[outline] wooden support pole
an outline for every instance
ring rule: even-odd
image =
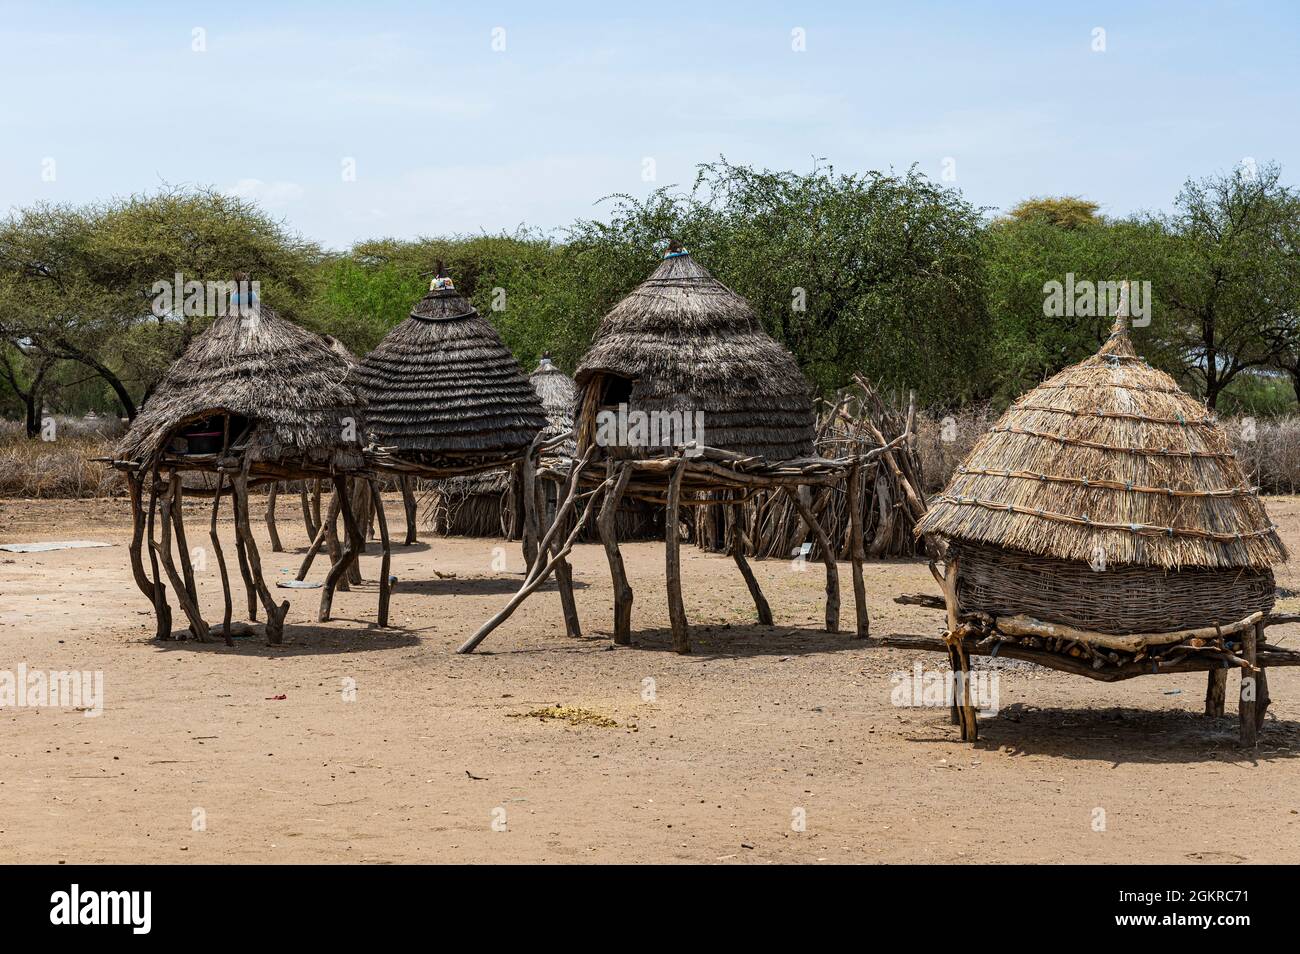
[[[1257,711],[1259,696],[1259,673],[1243,668],[1241,674],[1239,701],[1239,725],[1241,746],[1254,748],[1257,744],[1259,724],[1257,720]],[[1263,641],[1263,626],[1258,624],[1243,631],[1243,648],[1242,655],[1253,669],[1257,664],[1257,644]]]
[[[166,594],[166,588],[162,581],[157,552],[157,546],[154,541],[155,516],[157,509],[160,481],[158,473],[155,469],[150,476],[149,506],[147,520],[147,535],[152,576],[152,586],[157,627],[155,636],[160,639],[170,639],[172,634],[172,617]]]
[[[826,574],[825,628],[828,633],[839,633],[839,616],[840,598],[839,581],[835,550],[827,533],[795,488],[786,487],[786,493],[800,514],[806,527],[813,533],[822,551]]]
[[[142,548],[144,539],[145,519],[141,480],[133,473],[128,471],[126,475],[132,511],[132,538],[129,549],[130,560],[134,579],[141,593],[152,603],[154,599],[154,588],[144,569]]]
[[[209,535],[218,564],[222,586],[224,604],[223,623],[223,638],[227,646],[232,646],[231,626],[233,609],[231,588],[223,550],[218,533],[218,515],[225,476],[218,472],[216,489],[213,498],[209,530]]]
[[[949,660],[950,667],[955,679],[961,668],[956,644],[958,637],[960,610],[957,589],[958,571],[958,562],[954,559],[946,567],[943,575],[939,576],[935,563],[930,564],[931,571],[937,578],[941,586],[946,613],[947,631],[945,637],[945,645]],[[957,695],[954,691],[953,699],[950,705],[950,724],[963,726],[963,737],[965,733],[964,723]]]
[[[735,503],[732,507],[733,513],[729,534],[730,538],[729,544],[732,556],[746,584],[756,609],[759,623],[768,626],[773,625],[773,616],[770,606],[746,557],[746,536],[743,517],[743,505]]]
[[[304,556],[296,576],[296,580],[300,581],[304,580],[312,564],[329,537],[330,527],[327,523],[323,522],[318,527],[317,532]],[[337,505],[332,500],[329,515],[329,522],[336,521],[338,516]]]
[[[327,550],[330,559],[331,567],[340,561],[343,548],[338,533],[338,526],[341,514],[341,503],[342,495],[337,490],[332,493],[328,516],[325,522],[327,530],[326,542]],[[336,587],[338,591],[349,591],[348,575],[344,573],[339,579]]]
[[[177,507],[176,502],[181,477],[173,471],[168,482],[166,497],[162,502],[161,513],[161,540],[155,546],[160,560],[180,604],[190,623],[190,630],[198,641],[207,642],[208,628],[188,587],[177,570],[172,556],[172,524]]]
[[[276,522],[276,508],[279,486],[279,481],[271,482],[268,490],[265,517],[265,521],[271,542],[272,552],[283,552],[283,546],[279,537]]]
[[[556,561],[555,574],[560,594],[562,610],[567,636],[571,638],[580,638],[582,634],[574,593],[571,567],[565,555],[561,551],[561,542],[556,532],[549,534],[552,542],[548,548],[552,558]],[[570,518],[568,514],[561,514],[560,505],[562,488],[559,482],[555,480],[554,485],[556,492],[556,508],[551,525],[562,534]]]
[[[688,628],[681,587],[680,534],[680,511],[681,485],[685,467],[685,459],[679,459],[669,480],[665,521],[665,545],[666,591],[674,652],[685,655],[691,651]]]
[[[391,551],[387,521],[381,496],[375,483],[372,479],[370,485],[371,498],[374,502],[380,535],[382,557],[379,584],[378,625],[385,628],[388,626],[389,606],[391,595],[390,573]]]
[[[231,486],[232,506],[236,520],[236,554],[245,590],[249,620],[256,621],[258,617],[258,602],[256,589],[248,559],[244,536],[238,530],[239,507],[233,477]]]
[[[614,607],[614,627],[613,642],[618,645],[631,645],[630,629],[633,595],[626,573],[617,538],[617,513],[619,501],[632,475],[632,470],[626,463],[620,464],[611,459],[607,463],[609,477],[613,484],[606,493],[597,518],[597,528],[609,563],[613,587]]]
[[[523,529],[522,548],[527,567],[531,568],[539,556],[538,541],[541,535],[541,518],[536,505],[536,491],[537,448],[542,436],[540,432],[532,441],[523,459],[518,466],[522,488],[520,505],[523,516]]]
[[[343,543],[339,557],[328,572],[322,591],[318,617],[318,622],[327,622],[330,618],[334,593],[346,573],[351,562],[357,558],[358,549],[357,538],[359,534],[348,497],[348,490],[346,478],[336,475],[333,480],[345,531]]]
[[[192,603],[197,607],[198,603],[197,587],[184,524],[183,511],[184,486],[179,473],[173,472],[172,479],[174,486],[170,501],[173,525],[176,538],[177,549],[186,591]]]
[[[849,469],[847,503],[850,521],[850,539],[849,544],[855,604],[856,622],[855,638],[864,639],[869,637],[870,633],[869,611],[867,606],[863,567],[865,556],[861,508],[860,465],[855,463]]]
[[[400,481],[406,524],[405,545],[413,545],[418,542],[417,521],[417,505],[414,490],[414,478],[410,476],[401,476]]]
[[[320,529],[317,522],[314,518],[309,497],[308,481],[304,480],[300,482],[300,501],[306,534],[309,541],[314,541]]]
[[[1205,715],[1209,717],[1215,717],[1224,715],[1225,711],[1226,687],[1227,683],[1227,667],[1211,670],[1207,674],[1207,687],[1205,705]]]
[[[315,526],[319,528],[322,521],[322,510],[321,506],[322,500],[322,480],[318,478],[313,481],[312,496],[312,519]]]
[[[277,607],[264,579],[257,545],[251,531],[248,502],[247,469],[248,463],[246,459],[245,470],[232,479],[232,502],[234,507],[237,535],[243,539],[248,566],[255,589],[267,613],[266,630],[268,645],[280,645],[283,637],[283,624],[290,605],[288,601],[284,601]]]
[[[978,730],[977,713],[972,701],[971,693],[969,656],[963,641],[957,640],[952,643],[959,667],[955,672],[954,700],[959,706],[962,741],[974,742],[978,740]]]

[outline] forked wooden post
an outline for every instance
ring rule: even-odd
[[[171,637],[172,629],[172,621],[170,608],[166,595],[166,588],[162,581],[154,536],[155,516],[157,509],[160,482],[156,470],[150,474],[149,506],[147,520],[147,535],[153,583],[152,587],[157,626],[156,633],[157,638],[166,639]]]
[[[680,547],[680,509],[681,487],[687,461],[683,458],[677,461],[671,473],[668,486],[665,522],[665,545],[666,591],[674,652],[685,654],[691,652],[686,614],[682,597]]]
[[[605,549],[610,569],[614,594],[614,626],[613,643],[620,645],[631,645],[630,627],[633,599],[633,592],[628,581],[617,538],[617,513],[619,502],[630,480],[632,472],[631,465],[626,463],[620,464],[611,458],[607,464],[609,479],[614,480],[601,506],[597,519],[598,532]]]
[[[343,549],[338,532],[338,525],[341,514],[341,503],[344,493],[336,489],[332,494],[327,518],[324,524],[327,530],[326,541],[327,552],[332,566],[339,564]],[[346,592],[350,589],[346,573],[340,576],[335,589]]]
[[[944,598],[948,627],[945,637],[951,666],[955,681],[953,702],[950,711],[953,723],[961,726],[961,737],[963,741],[976,741],[978,737],[977,713],[971,704],[969,677],[969,657],[961,637],[958,586],[959,559],[954,558],[947,562],[943,575],[940,580]]]
[[[126,478],[128,485],[132,511],[132,538],[129,549],[130,560],[135,581],[142,594],[153,603],[155,599],[154,586],[144,570],[142,549],[144,540],[145,520],[141,481],[132,471],[126,471]]]
[[[399,481],[402,494],[404,511],[406,523],[404,545],[413,545],[418,542],[417,519],[417,506],[413,488],[414,478],[410,476],[402,476]]]
[[[276,523],[276,509],[279,487],[279,482],[275,481],[270,484],[267,496],[267,502],[265,514],[265,521],[271,543],[272,552],[283,552],[283,546],[278,534]]]
[[[848,496],[847,503],[850,521],[850,553],[855,603],[856,623],[855,638],[864,639],[870,636],[870,626],[863,572],[863,565],[865,554],[860,501],[860,464],[855,463],[850,467],[848,475]]]
[[[733,516],[731,521],[729,545],[733,559],[746,583],[748,589],[755,606],[759,623],[768,626],[773,625],[773,616],[770,606],[746,557],[746,547],[747,535],[744,528],[743,511],[743,504],[737,503],[732,506]]]
[[[351,562],[357,558],[357,537],[359,532],[354,519],[349,499],[346,478],[335,475],[333,479],[340,512],[345,528],[344,539],[339,556],[330,569],[323,586],[318,616],[318,622],[327,622],[330,618],[334,593],[347,572]]]
[[[311,502],[309,496],[308,481],[304,480],[300,482],[300,502],[307,539],[311,541],[315,540],[320,529],[311,509]]]
[[[223,627],[223,638],[227,646],[232,646],[231,625],[233,609],[231,587],[223,549],[218,535],[217,520],[225,478],[224,474],[218,472],[216,488],[214,492],[209,531],[210,538],[219,568],[224,600]]]
[[[258,550],[251,530],[249,516],[247,474],[245,470],[232,479],[232,501],[235,509],[236,531],[243,540],[248,565],[256,592],[262,602],[267,614],[266,628],[267,642],[273,646],[282,643],[284,621],[290,605],[288,601],[284,601],[277,607],[264,579]],[[245,459],[245,469],[249,465]]]
[[[177,553],[179,557],[186,591],[193,605],[198,608],[197,587],[184,524],[183,509],[183,500],[184,488],[181,476],[178,472],[173,472],[172,479],[173,489],[170,500],[177,545]]]
[[[256,591],[247,556],[247,550],[243,535],[238,532],[238,509],[234,485],[232,479],[232,504],[236,519],[236,548],[237,560],[245,590],[249,620],[256,621],[258,617],[258,604]]]
[[[563,494],[562,484],[555,480],[556,496],[556,507],[551,524],[558,532],[549,534],[552,541],[549,548],[552,557],[556,559],[555,574],[560,595],[567,636],[571,638],[580,638],[582,634],[573,588],[572,569],[566,557],[561,551],[561,546],[558,534],[564,532],[569,516],[560,512]]]
[[[822,551],[826,574],[825,628],[828,633],[839,633],[840,589],[835,549],[827,533],[815,516],[809,506],[794,488],[787,486],[785,489],[787,496],[795,506],[808,529],[815,537]]]
[[[170,477],[161,509],[161,541],[153,545],[180,604],[189,621],[192,633],[199,642],[207,642],[208,630],[189,588],[176,569],[172,554],[172,524],[177,507],[176,502],[180,479],[179,475],[173,472]]]

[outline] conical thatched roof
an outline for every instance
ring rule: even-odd
[[[493,328],[453,286],[439,266],[439,275],[407,319],[391,331],[356,369],[357,380],[368,402],[367,421],[378,444],[407,452],[468,455],[508,452],[526,447],[546,422],[539,399],[516,361]]]
[[[1166,568],[1264,569],[1286,559],[1286,552],[1258,496],[1232,454],[1227,437],[1204,406],[1135,354],[1123,318],[1117,318],[1111,336],[1097,354],[1068,368],[1021,397],[977,443],[941,495],[934,497],[916,532],[1067,561],[1095,561],[1100,553],[1106,564]]]
[[[529,380],[541,401],[547,418],[544,434],[549,438],[572,430],[578,391],[573,380],[552,363],[549,354],[544,354],[538,366],[529,376]],[[553,449],[552,453],[563,456],[573,456],[576,444],[571,440]]]
[[[147,402],[116,450],[118,458],[145,461],[158,452],[178,426],[222,413],[248,418],[255,424],[249,438],[249,457],[256,461],[289,461],[304,457],[343,469],[361,464],[362,404],[354,387],[343,382],[349,370],[346,362],[319,336],[275,315],[270,309],[258,307],[245,314],[233,313],[218,318],[190,343],[184,354],[174,363]]]
[[[628,407],[643,411],[702,411],[706,445],[783,461],[813,453],[814,420],[811,390],[791,354],[767,334],[748,303],[674,245],[671,250],[652,275],[613,308],[600,325],[591,348],[576,371],[576,382],[580,391],[599,375],[610,374],[633,380]]]

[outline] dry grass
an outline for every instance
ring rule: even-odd
[[[0,421],[0,497],[43,498],[80,498],[113,496],[126,492],[122,476],[106,464],[95,462],[92,458],[112,455],[113,437],[101,423],[91,425],[79,419],[56,418],[56,441],[28,440],[21,425],[13,422]]]

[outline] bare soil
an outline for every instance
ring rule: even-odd
[[[823,578],[820,565],[755,564],[780,625],[757,627],[745,587],[730,560],[683,547],[685,600],[694,628],[694,654],[679,657],[669,649],[661,545],[644,541],[624,546],[635,597],[633,647],[613,649],[608,636],[613,604],[603,550],[581,545],[574,560],[584,638],[566,639],[555,590],[539,591],[471,657],[453,649],[518,588],[521,564],[518,545],[494,540],[429,538],[394,551],[394,629],[375,630],[377,546],[361,560],[367,584],[336,597],[334,622],[315,624],[318,590],[274,590],[292,602],[284,646],[268,647],[259,635],[235,642],[155,641],[151,609],[130,579],[128,506],[120,499],[0,502],[0,542],[96,538],[114,547],[0,555],[0,668],[102,670],[106,705],[99,718],[55,708],[0,708],[0,862],[1018,862],[1300,862],[1300,670],[1270,673],[1274,704],[1255,751],[1237,747],[1235,710],[1219,720],[1203,717],[1204,674],[1140,678],[1111,686],[1015,663],[997,665],[1000,712],[982,719],[979,744],[962,744],[944,709],[894,706],[894,673],[947,664],[939,655],[883,648],[821,631]],[[891,602],[895,595],[936,591],[924,564],[870,563],[865,571],[874,633],[938,633],[938,612]],[[269,580],[291,577],[307,541],[293,498],[281,498],[279,528],[289,552],[272,555],[263,526],[255,521]],[[1269,498],[1268,505],[1293,551],[1300,549],[1300,498]],[[199,585],[208,620],[221,616],[216,560],[210,559]],[[188,521],[191,546],[206,544],[206,513],[197,501]],[[1300,591],[1296,570],[1283,566],[1277,578],[1285,593]],[[852,628],[852,591],[845,565],[843,626]],[[1295,630],[1277,628],[1271,639],[1295,646]],[[227,554],[233,556],[233,526],[221,524]]]

